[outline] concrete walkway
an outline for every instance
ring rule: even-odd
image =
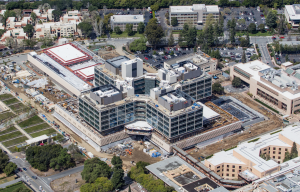
[[[13,154],[9,151],[11,150],[9,150],[3,145],[1,144],[3,143],[0,143],[0,147],[5,150],[8,154]],[[0,186],[1,186],[1,185],[0,184]]]
[[[16,183],[23,180],[21,178],[20,179],[19,177],[18,179],[8,182],[5,183],[0,185],[0,188],[5,188],[5,187]]]
[[[25,131],[17,124],[15,122],[14,126],[23,134],[30,139],[32,139],[32,137]]]

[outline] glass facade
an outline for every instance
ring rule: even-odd
[[[94,70],[95,70],[94,79],[96,88],[98,86],[107,85],[105,84],[110,84],[115,85],[115,83],[113,79],[112,79],[104,73],[95,67]]]
[[[146,121],[154,128],[163,135],[168,138],[176,137],[189,132],[196,130],[202,129],[202,122],[203,108],[199,108],[198,110],[188,111],[186,113],[171,117],[160,111],[155,107],[146,103],[145,101],[134,101],[124,104],[108,109],[100,111],[96,110],[92,107],[84,99],[80,98],[79,101],[79,111],[80,116],[97,130],[100,132],[133,122],[137,120],[142,121]]]
[[[211,96],[212,92],[211,88],[212,86],[212,81],[211,77],[209,77],[205,79],[201,79],[197,81],[191,81],[191,83],[184,84],[182,85],[181,90],[187,94],[188,94],[192,97],[197,100],[207,97]]]

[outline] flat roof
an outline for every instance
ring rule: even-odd
[[[67,65],[74,64],[91,59],[91,57],[87,54],[85,53],[77,47],[75,47],[75,45],[68,43],[69,44],[65,44],[58,46],[54,47],[44,50],[44,52],[55,60],[63,65]]]
[[[28,145],[33,143],[41,141],[49,138],[49,135],[48,137],[45,133],[45,135],[43,135],[27,140],[26,141],[26,142]]]
[[[179,157],[178,156],[174,156],[174,157],[169,158],[159,162],[146,166],[147,169],[151,172],[157,177],[162,180],[168,185],[175,188],[176,191],[181,191],[180,186],[175,183],[164,175],[163,172],[173,170],[183,165],[185,165],[194,172],[198,174],[201,178],[205,178],[206,176],[202,173],[196,169]]]
[[[125,128],[131,129],[144,130],[151,130],[154,128],[145,121],[136,121],[136,122],[125,125]]]
[[[125,56],[119,56],[111,59],[106,60],[106,62],[110,64],[116,68],[119,68],[123,62],[131,60],[127,57]]]
[[[271,67],[266,64],[258,60],[254,60],[256,61],[251,61],[247,63],[243,64],[244,63],[241,63],[233,66],[236,67],[237,67],[241,69],[246,72],[255,77],[259,77],[259,71],[264,70],[269,68]]]
[[[299,20],[300,18],[300,14],[298,14],[296,13],[293,5],[285,5],[285,8],[291,20]]]
[[[286,66],[286,67],[294,64],[292,63],[288,61],[288,62],[283,63],[280,65],[285,66]]]
[[[95,66],[90,66],[92,67],[85,68],[77,71],[77,73],[78,73],[86,78],[89,78],[94,76],[94,70]]]
[[[142,15],[114,15],[112,16],[111,17],[111,21],[113,21],[115,23],[137,23],[144,22],[144,16]]]
[[[200,102],[197,103],[200,104],[202,107],[203,105],[203,120],[207,120],[220,116],[218,113],[213,110],[202,103]]]
[[[170,10],[171,14],[173,12],[177,13],[176,12],[180,13],[181,12],[185,13],[186,12],[193,12],[197,13],[197,11],[203,10],[203,12],[208,13],[217,13],[219,12],[219,8],[218,5],[212,5],[198,4],[194,4],[191,6],[170,6]]]
[[[219,187],[219,185],[218,185],[214,182],[208,178],[204,178],[196,181],[183,186],[182,187],[189,192],[196,192],[200,191],[195,189],[198,189],[196,188],[205,184],[209,185],[211,188],[215,189]]]
[[[36,55],[36,56],[41,62],[40,63],[44,64],[46,66],[51,70],[55,72],[56,74],[62,78],[67,82],[72,85],[73,85],[73,87],[80,91],[82,91],[90,89],[90,86],[85,82],[63,66],[59,63],[55,61],[47,55],[44,53],[40,54],[42,55]],[[44,62],[48,62],[50,65],[54,67],[55,68],[50,67]]]

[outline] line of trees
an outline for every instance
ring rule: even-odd
[[[293,142],[293,146],[292,147],[291,152],[290,154],[288,150],[285,154],[285,157],[283,162],[293,159],[297,157],[298,157],[298,155],[297,146],[295,142]]]
[[[17,168],[17,165],[15,163],[11,162],[9,162],[9,158],[7,154],[5,154],[0,148],[0,173],[6,173],[7,177],[8,176],[12,175]]]

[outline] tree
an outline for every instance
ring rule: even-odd
[[[276,22],[277,20],[277,16],[273,11],[269,11],[268,15],[267,13],[266,21],[266,25],[271,28],[275,28],[277,24]]]
[[[104,192],[109,192],[113,191],[114,188],[112,183],[108,178],[104,177],[100,177],[96,179],[94,183],[88,183],[81,186],[80,189],[81,192],[97,192],[95,191]]]
[[[107,178],[111,176],[111,169],[106,163],[102,161],[98,158],[91,158],[93,159],[89,159],[84,162],[84,168],[81,174],[82,175],[82,179],[86,180],[86,182],[91,183],[95,182],[98,177],[107,177]]]
[[[9,176],[17,169],[17,165],[15,163],[11,162],[9,162],[5,167],[4,172],[5,172],[7,176]]]
[[[285,33],[287,25],[285,18],[285,17],[286,16],[282,15],[278,18],[280,18],[278,22],[277,29],[278,27],[278,33],[282,35]],[[290,29],[289,27],[291,26],[288,24],[288,28]]]
[[[93,30],[93,29],[92,25],[88,22],[86,21],[82,21],[84,22],[81,22],[78,24],[78,28],[81,29],[81,30],[86,38]]]
[[[158,43],[159,43],[161,39],[164,35],[164,32],[161,26],[160,26],[156,23],[153,22],[155,21],[151,19],[147,26],[146,26],[145,30],[145,34],[147,38],[149,43],[154,46],[154,49]],[[155,18],[156,22],[158,21]]]
[[[223,88],[222,85],[219,83],[214,83],[212,86],[212,92],[216,94],[223,94],[224,90],[224,86]]]
[[[114,168],[113,174],[111,180],[115,189],[117,189],[121,188],[124,184],[125,182],[123,178],[124,176],[124,170],[122,168],[118,169],[119,168]]]
[[[7,46],[11,48],[13,48],[13,47],[15,43],[14,39],[11,37],[5,39],[6,45]]]
[[[35,12],[33,12],[30,14],[31,20],[32,18],[33,23],[37,22],[36,21],[37,16],[36,16]]]
[[[134,51],[132,52],[139,51],[144,51],[147,49],[146,45],[147,39],[145,37],[141,37],[143,38],[136,39],[131,43],[130,43],[129,47],[130,51]]]
[[[67,168],[72,167],[74,166],[74,162],[73,162],[71,157],[61,145],[56,144],[56,145],[35,146],[31,146],[27,148],[26,153],[26,159],[32,167],[41,171],[47,171],[51,167],[57,169]]]
[[[31,192],[31,190],[30,190],[24,186],[22,186],[12,191],[13,192]]]
[[[254,23],[250,23],[248,27],[248,32],[252,33],[252,34],[256,33],[256,25]]]
[[[125,31],[127,32],[128,36],[130,36],[134,35],[133,26],[133,24],[126,24],[126,28]]]
[[[123,33],[122,32],[119,26],[115,26],[117,27],[114,27],[114,32],[119,35]]]
[[[287,55],[286,53],[285,58],[286,62],[289,61],[288,53]]]
[[[170,47],[174,45],[174,38],[172,32],[171,33],[171,34],[168,40],[168,46]]]
[[[242,83],[240,78],[238,77],[234,77],[233,81],[232,82],[232,86],[236,88],[241,86]]]
[[[156,11],[159,9],[159,5],[157,4],[152,5],[150,7],[151,11],[155,12]]]
[[[214,24],[215,22],[215,20],[213,14],[208,14],[206,20],[205,24],[204,29],[208,28],[209,26]]]
[[[118,156],[113,156],[112,161],[111,159],[111,163],[115,166],[114,167],[122,168],[122,163],[123,163],[120,157]]]
[[[6,155],[0,148],[0,172],[3,172],[6,166],[9,162],[9,158],[8,155]]]
[[[231,12],[232,11],[228,8],[225,8],[224,10],[225,14],[230,14]]]
[[[27,24],[23,29],[26,34],[27,34],[29,38],[33,38],[32,37],[34,33],[34,28],[31,24]]]
[[[177,26],[178,24],[178,22],[177,17],[172,17],[171,20],[171,25],[173,26]]]
[[[265,32],[265,25],[263,23],[258,26],[258,27],[261,32]]]
[[[293,145],[291,151],[291,159],[298,157],[298,153],[297,146],[295,142],[293,142]]]
[[[241,61],[242,63],[246,63],[246,55],[244,50],[242,56]]]
[[[54,22],[58,22],[59,21],[61,16],[62,16],[62,11],[57,9],[55,10],[53,10],[52,13],[54,20]]]
[[[137,31],[139,34],[143,34],[145,30],[145,26],[143,22],[141,22],[138,24]]]
[[[250,60],[252,60],[253,61],[258,59],[258,55],[257,54],[253,54],[250,58]]]
[[[244,25],[246,23],[245,19],[240,19],[236,21],[241,25]]]
[[[288,151],[286,152],[285,153],[285,157],[283,161],[284,162],[290,160],[290,156],[291,158],[289,151]]]

